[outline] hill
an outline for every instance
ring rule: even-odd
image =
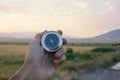
[[[0,37],[0,43],[27,43],[32,39],[20,39],[12,38]]]
[[[115,29],[117,30],[113,30],[109,32],[103,34],[90,38],[74,38],[70,36],[66,35],[62,35],[68,39],[68,43],[120,43],[120,29]],[[35,35],[37,33],[33,32],[22,32],[16,33],[18,32],[14,33],[0,33],[0,42],[29,42],[31,38],[32,39]]]
[[[120,43],[120,29],[115,29],[117,30],[113,30],[109,32],[96,36],[92,38],[85,38],[81,39],[77,38],[76,39],[70,38],[68,39],[69,43]]]
[[[32,39],[35,35],[37,33],[33,32],[20,32],[8,33],[2,33],[4,32],[0,33],[0,37],[5,38],[9,38],[22,39]]]

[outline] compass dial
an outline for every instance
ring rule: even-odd
[[[58,32],[54,31],[49,31],[47,32],[43,35],[41,41],[43,42],[41,42],[44,49],[49,52],[54,52],[60,49],[62,46],[63,41],[61,36]]]
[[[59,39],[56,35],[52,34],[50,34],[46,36],[45,41],[45,45],[50,49],[56,49],[57,48],[59,43]]]

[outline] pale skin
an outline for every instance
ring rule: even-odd
[[[9,80],[50,80],[51,78],[54,74],[56,70],[60,65],[62,63],[66,60],[66,58],[64,54],[63,54],[64,52],[62,48],[56,52],[55,53],[51,53],[44,51],[43,47],[40,44],[40,40],[42,36],[46,31],[45,31],[41,33],[39,33],[37,34],[34,39],[30,42],[29,47],[27,53],[25,57],[24,63],[18,71],[14,74],[13,73],[13,77],[12,75]],[[66,44],[67,42],[67,40],[63,38],[63,44]],[[60,30],[57,31],[62,35],[62,31]]]

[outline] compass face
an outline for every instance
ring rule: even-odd
[[[45,41],[45,45],[50,49],[56,49],[58,46],[59,42],[59,38],[54,34],[50,34],[46,36]]]
[[[45,33],[42,37],[41,42],[42,40],[42,45],[45,50],[49,52],[54,52],[58,50],[62,47],[62,43],[63,43],[61,35],[57,32],[55,31],[49,31]]]

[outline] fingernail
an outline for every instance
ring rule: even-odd
[[[60,57],[62,56],[60,52],[56,54],[58,58],[62,58]]]

